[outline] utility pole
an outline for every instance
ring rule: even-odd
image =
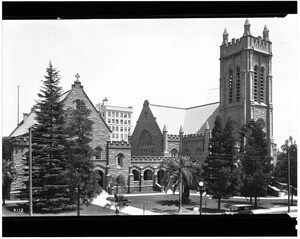
[[[288,145],[287,149],[288,159],[288,214],[290,211],[290,148]]]
[[[32,200],[32,130],[33,129],[29,128],[29,216],[31,217],[33,213]]]

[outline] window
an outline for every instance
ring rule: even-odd
[[[253,86],[254,94],[254,101],[256,101],[257,103],[258,99],[258,69],[257,65],[255,65],[254,70]]]
[[[117,156],[117,167],[123,167],[123,163],[124,155],[121,153],[120,152]]]
[[[124,124],[127,124],[127,120],[124,120]]]
[[[115,123],[115,119],[112,119],[112,123]]]
[[[124,114],[124,118],[127,118],[127,114],[125,112]]]
[[[120,116],[121,117],[123,117],[123,113],[121,111]]]
[[[108,116],[110,117],[111,116],[111,112],[109,110],[108,112]]]
[[[124,132],[127,132],[127,128],[125,126],[124,128]]]
[[[108,123],[111,123],[111,119],[109,117],[108,119]]]
[[[119,131],[119,127],[117,125],[116,127],[116,131]]]
[[[124,139],[127,140],[127,134],[124,134]]]
[[[178,156],[178,150],[174,148],[171,150],[171,156],[174,157]]]
[[[120,123],[119,122],[118,118],[117,120],[116,118],[116,124]]]
[[[114,117],[115,116],[115,112],[113,110],[112,112],[112,116]]]
[[[236,69],[236,102],[239,102],[240,100],[240,69],[238,66]]]
[[[229,88],[229,103],[233,103],[233,72],[230,68],[229,73],[229,82],[228,80],[229,86],[228,86]]]
[[[131,121],[129,119],[128,122],[129,126],[131,123]]]
[[[113,132],[112,137],[113,138],[115,138],[115,134]]]
[[[138,171],[134,169],[133,168],[132,174],[133,172],[133,181],[139,181],[140,179],[140,175],[139,171]]]
[[[116,112],[116,116],[117,118],[119,114],[117,113],[119,112]]]
[[[123,132],[123,127],[120,127],[120,131]]]
[[[264,67],[261,67],[260,76],[260,102],[263,103],[264,101]]]
[[[95,159],[99,160],[100,158],[101,160],[101,156],[102,148],[100,146],[97,146],[95,149]]]
[[[117,140],[119,137],[117,136],[119,136],[117,132],[115,135]]]
[[[123,124],[123,120],[120,120],[120,124]]]
[[[128,117],[129,118],[131,118],[131,114],[129,112]]]
[[[141,135],[139,141],[139,146],[141,155],[152,155],[153,153],[153,143],[152,138],[150,134],[147,130],[144,130]]]
[[[81,101],[78,99],[77,99],[73,102],[75,103],[75,107],[76,109],[80,109]]]
[[[116,130],[115,129],[114,125],[113,127],[112,125],[112,131]]]
[[[152,180],[153,179],[153,175],[152,171],[148,169],[148,171],[147,169],[144,173],[144,180]]]
[[[123,134],[120,134],[120,138],[122,141],[123,137]]]

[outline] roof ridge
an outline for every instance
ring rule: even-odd
[[[158,105],[154,104],[150,104],[150,106],[154,106],[168,108],[179,109],[186,110],[186,108],[176,107],[170,106]]]
[[[185,109],[187,110],[197,108],[206,106],[215,104],[219,104],[221,102],[213,102],[215,103],[210,103],[202,105],[191,107]]]

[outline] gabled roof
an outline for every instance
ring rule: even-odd
[[[180,127],[182,126],[184,134],[195,134],[204,133],[207,120],[211,128],[214,124],[215,117],[219,114],[219,102],[214,103],[188,108],[184,108],[165,106],[160,105],[150,104],[150,108],[162,132],[165,124],[168,130],[168,134],[179,134]]]
[[[25,121],[23,120],[9,136],[10,137],[14,137],[22,135],[28,133],[28,131],[29,127],[30,127],[37,123],[37,122],[35,119],[36,115],[32,110]],[[98,112],[99,115],[104,124],[108,129],[111,133],[112,132],[108,125],[106,123],[103,119],[101,115],[96,108],[87,95],[84,91],[85,90],[82,90],[84,94],[88,100],[91,104],[95,111]],[[71,90],[69,90],[65,92],[60,96],[59,101],[64,101],[66,98],[71,92]]]

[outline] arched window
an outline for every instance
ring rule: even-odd
[[[99,146],[97,146],[94,151],[95,159],[97,160],[101,159],[102,148]]]
[[[260,102],[263,103],[264,101],[264,78],[265,78],[264,76],[265,72],[264,67],[261,67],[260,76]]]
[[[153,153],[153,143],[152,138],[150,134],[147,130],[144,130],[141,135],[140,138],[139,142],[140,150],[141,155],[152,155]]]
[[[140,179],[140,174],[138,170],[133,169],[133,172],[132,170],[134,178],[132,179],[135,181],[139,181]]]
[[[120,152],[117,156],[117,167],[123,167],[123,163],[124,155],[121,153]]]
[[[240,100],[240,69],[238,66],[236,69],[236,102],[239,102]]]
[[[153,178],[153,173],[150,169],[146,169],[148,170],[144,171],[144,180],[152,180]]]
[[[255,65],[254,70],[253,86],[254,94],[254,101],[258,102],[258,69],[257,65]]]
[[[171,156],[174,157],[178,156],[178,150],[174,148],[171,150]]]
[[[81,103],[82,102],[78,99],[77,99],[73,102],[75,103],[75,107],[76,109],[80,109]]]
[[[233,73],[232,69],[229,69],[229,82],[228,80],[229,86],[228,84],[229,90],[229,103],[233,103]]]

